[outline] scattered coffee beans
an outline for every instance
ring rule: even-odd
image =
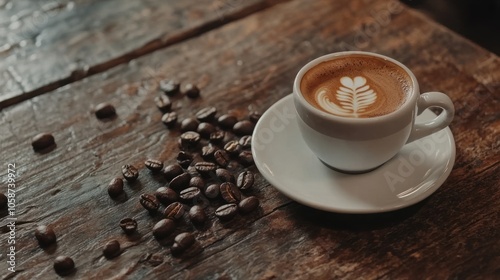
[[[199,97],[200,93],[200,91],[197,86],[196,86],[192,84],[187,84],[184,89],[184,93],[187,97],[191,98],[195,98]]]
[[[111,198],[115,198],[119,196],[123,193],[123,180],[120,178],[115,178],[111,180],[111,181],[108,185],[108,186],[107,190],[109,195]]]
[[[35,230],[35,236],[39,243],[40,247],[45,247],[50,245],[56,242],[56,237],[55,233],[52,228],[48,227],[44,225],[39,225]]]
[[[224,140],[225,136],[225,132],[223,131],[216,131],[212,133],[211,133],[209,137],[211,143],[216,144],[221,144]]]
[[[230,220],[236,216],[238,210],[238,206],[236,204],[232,203],[230,204],[226,204],[219,207],[215,210],[215,215],[220,219],[224,221]]]
[[[165,113],[170,111],[172,106],[172,102],[171,102],[169,97],[164,95],[160,95],[155,98],[154,101],[156,105],[159,110]]]
[[[214,152],[214,159],[216,163],[223,167],[227,167],[229,165],[230,161],[230,157],[228,153],[226,151],[222,150],[218,150]]]
[[[114,106],[108,103],[101,103],[97,105],[96,105],[94,111],[95,109],[95,114],[98,119],[104,119],[113,117],[116,115],[116,111]]]
[[[223,114],[225,115],[221,115],[218,119],[217,122],[220,127],[226,129],[232,129],[233,127],[237,122],[238,121],[236,116],[229,114]]]
[[[243,149],[244,148],[247,149],[247,148],[251,148],[251,144],[252,138],[250,135],[246,135],[242,137],[241,137],[239,141],[239,143]]]
[[[8,204],[8,200],[4,193],[0,193],[0,209],[2,209],[7,208]]]
[[[239,209],[241,213],[246,214],[251,212],[255,210],[259,205],[260,204],[258,199],[254,196],[250,196],[240,201],[238,205]]]
[[[236,123],[233,127],[233,132],[238,135],[251,135],[253,132],[255,125],[254,123],[248,120],[244,120]]]
[[[227,152],[231,155],[237,155],[239,152],[241,148],[241,147],[237,140],[232,140],[228,142],[224,145],[224,150]]]
[[[178,163],[181,167],[186,168],[190,165],[193,159],[192,155],[184,151],[180,151],[177,156],[177,158],[176,158]]]
[[[153,236],[158,239],[162,239],[167,237],[174,232],[175,228],[175,222],[171,219],[162,219],[155,224],[153,228]]]
[[[252,152],[248,150],[244,150],[246,151],[243,151],[238,155],[238,159],[241,164],[245,166],[249,166],[255,163],[254,162],[254,161]]]
[[[178,196],[176,192],[172,189],[167,187],[160,187],[155,191],[155,195],[159,202],[160,202],[165,205],[169,205],[169,204],[178,200]]]
[[[75,266],[73,259],[67,256],[58,256],[54,261],[53,267],[57,274],[63,276],[71,274],[74,270]]]
[[[217,167],[216,164],[215,164],[211,162],[198,162],[195,164],[195,168],[200,174],[205,175],[206,175],[216,170]]]
[[[144,193],[146,194],[141,194],[140,199],[140,204],[147,210],[151,213],[155,213],[158,210],[159,206],[159,202],[155,196],[150,194],[148,194]]]
[[[161,171],[163,167],[163,163],[161,161],[154,159],[147,159],[145,162],[145,166],[150,170],[154,172],[156,172]]]
[[[176,94],[180,91],[180,83],[174,80],[164,80],[160,81],[160,88],[166,95],[171,96],[175,95]]]
[[[167,113],[166,113],[162,116],[161,120],[168,128],[172,128],[175,126],[178,117],[176,112],[169,112]]]
[[[218,179],[222,182],[229,182],[234,183],[235,181],[235,179],[233,174],[227,170],[222,168],[220,168],[216,170],[216,175]]]
[[[216,130],[215,126],[210,123],[206,122],[202,122],[198,125],[197,130],[197,131],[202,137],[206,138],[210,138],[211,134],[215,132]]]
[[[124,232],[128,235],[135,233],[137,229],[137,222],[135,219],[129,218],[125,218],[120,221],[120,226]]]
[[[205,223],[207,219],[207,216],[204,210],[201,206],[197,205],[194,205],[189,211],[189,217],[190,219],[194,224],[201,225]]]
[[[119,254],[120,256],[121,250],[120,243],[116,240],[111,240],[106,243],[103,248],[103,254],[107,259],[111,259],[117,257]]]
[[[180,128],[182,132],[192,131],[196,131],[200,122],[195,118],[187,118],[183,120],[182,120]]]
[[[207,146],[202,147],[201,154],[202,158],[206,160],[213,160],[214,158],[214,154],[217,149],[217,148],[211,145],[207,145]]]
[[[179,196],[183,201],[188,202],[199,197],[201,193],[200,189],[196,187],[190,187],[185,189],[180,192]]]
[[[205,181],[199,176],[195,176],[191,178],[189,183],[189,187],[195,187],[193,188],[203,189],[205,185]]]
[[[254,183],[254,174],[250,171],[243,171],[238,175],[237,182],[237,187],[242,190],[246,190],[252,187]]]
[[[178,164],[169,164],[171,165],[167,165],[162,171],[162,173],[167,180],[170,181],[175,177],[183,173],[184,173],[184,171],[182,167]]]
[[[126,164],[122,166],[122,173],[124,177],[127,181],[133,181],[137,179],[139,174],[139,171],[134,166]]]
[[[171,188],[175,190],[180,190],[185,188],[188,187],[191,177],[191,176],[189,173],[185,172],[173,178],[169,185],[170,187]]]
[[[251,122],[256,123],[257,123],[261,116],[261,114],[260,113],[256,111],[253,111],[249,113],[248,118]]]
[[[196,146],[200,141],[200,134],[196,132],[192,131],[189,131],[182,133],[180,137],[181,141],[181,145],[186,148],[188,148]]]
[[[226,202],[231,203],[235,203],[241,200],[241,194],[239,190],[233,183],[229,182],[225,182],[220,185],[220,193],[222,197]]]
[[[196,118],[201,122],[212,122],[217,112],[217,109],[214,107],[207,107],[200,110],[196,113]]]
[[[55,140],[52,134],[48,133],[41,133],[39,134],[38,134],[32,138],[32,146],[35,151],[41,151],[54,146],[55,144]]]
[[[220,193],[220,185],[218,184],[210,184],[205,190],[205,196],[207,196],[209,198],[213,199],[218,197]]]
[[[183,215],[185,211],[183,203],[175,202],[167,206],[167,207],[164,212],[164,216],[169,219],[173,219],[177,220],[181,218]]]
[[[192,246],[196,241],[196,240],[193,234],[188,232],[183,232],[185,233],[181,233],[175,237],[174,242],[174,243],[171,248],[171,251],[172,255],[177,256],[181,255],[184,252]]]

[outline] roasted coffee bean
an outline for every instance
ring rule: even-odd
[[[56,237],[55,233],[51,227],[48,227],[44,225],[39,225],[35,230],[35,236],[39,243],[40,247],[45,247],[52,244],[56,242]]]
[[[172,96],[180,92],[180,83],[174,80],[163,80],[161,81],[160,82],[160,88],[166,95],[171,96]]]
[[[185,189],[180,192],[179,196],[183,201],[188,202],[199,197],[201,193],[200,189],[196,187],[190,187]]]
[[[75,268],[75,264],[72,258],[71,258],[67,256],[58,256],[54,261],[53,267],[57,274],[63,276],[71,274],[74,270]]]
[[[204,210],[201,206],[197,205],[191,207],[188,214],[190,219],[194,224],[201,225],[205,223],[207,219],[207,216]]]
[[[119,196],[123,193],[123,180],[120,178],[115,178],[111,180],[111,181],[108,185],[108,186],[107,190],[109,195],[111,198],[115,198]]]
[[[126,164],[127,165],[123,165],[121,169],[124,177],[127,181],[133,181],[137,179],[139,175],[139,171],[134,166]]]
[[[216,170],[216,175],[221,182],[229,182],[234,183],[235,181],[235,179],[232,173],[227,170],[222,168],[220,168]]]
[[[241,147],[237,140],[233,140],[228,142],[224,145],[224,150],[227,152],[231,155],[236,155],[240,152],[241,148]]]
[[[196,113],[196,118],[201,122],[212,122],[217,112],[217,109],[214,107],[207,107],[200,110]]]
[[[8,200],[5,194],[4,193],[0,193],[0,209],[2,209],[7,208],[8,204]]]
[[[243,149],[244,148],[247,149],[247,148],[251,148],[251,146],[252,136],[248,135],[244,135],[246,136],[241,137],[239,141],[239,143]]]
[[[229,182],[225,182],[220,185],[220,192],[222,197],[226,202],[231,203],[235,203],[241,200],[241,193],[237,187],[233,183]]]
[[[243,171],[238,175],[237,182],[237,187],[242,190],[246,190],[252,187],[254,183],[254,174],[250,171]]]
[[[94,111],[95,109],[95,114],[98,119],[104,119],[113,117],[116,115],[116,111],[114,106],[108,103],[101,103],[97,105],[96,105]]]
[[[203,189],[205,185],[205,181],[200,177],[199,176],[195,176],[191,178],[189,183],[189,187],[194,187],[199,189]]]
[[[213,199],[219,196],[220,192],[220,185],[218,184],[210,184],[205,190],[205,196],[207,196],[209,198]]]
[[[121,252],[121,248],[120,243],[116,240],[111,240],[106,243],[103,248],[103,254],[107,259],[111,259],[118,256]]]
[[[226,151],[222,150],[218,150],[214,152],[214,158],[216,163],[223,167],[227,167],[229,165],[230,161],[230,157]]]
[[[187,97],[191,98],[195,98],[199,97],[200,93],[200,92],[199,88],[195,85],[191,84],[187,84],[184,89],[184,93]]]
[[[145,162],[145,166],[150,170],[154,172],[158,172],[158,171],[162,170],[163,166],[163,164],[161,161],[154,159],[147,159]]]
[[[175,231],[175,222],[171,219],[162,219],[155,224],[152,231],[153,232],[153,236],[158,239],[162,239],[167,237]]]
[[[140,199],[140,204],[147,210],[152,213],[156,212],[157,211],[159,207],[159,202],[155,195],[148,194],[144,193],[146,194],[141,194]]]
[[[180,128],[182,132],[192,131],[196,131],[200,122],[195,118],[187,118],[183,120],[182,120]]]
[[[180,137],[182,146],[185,147],[193,147],[197,145],[200,141],[200,134],[196,132],[192,131],[187,131],[187,132],[182,133]]]
[[[202,158],[206,160],[213,160],[214,158],[214,154],[217,149],[217,148],[211,145],[207,145],[207,146],[202,147],[201,154]]]
[[[238,209],[238,207],[236,204],[232,203],[228,204],[226,204],[219,207],[215,210],[215,215],[220,219],[226,221],[231,219],[235,217],[237,213]]]
[[[182,167],[178,164],[169,164],[171,165],[167,165],[162,171],[162,173],[167,180],[170,181],[175,177],[183,173],[184,173],[184,171]]]
[[[48,133],[41,133],[39,134],[38,134],[32,138],[32,146],[35,151],[40,151],[54,146],[55,144],[55,140],[52,134]]]
[[[174,240],[174,244],[172,245],[171,250],[172,255],[177,256],[181,255],[184,252],[192,246],[196,241],[196,240],[193,234],[188,232],[184,232],[177,235]]]
[[[135,219],[131,218],[125,218],[120,221],[120,226],[124,232],[128,235],[133,234],[137,229],[137,222]]]
[[[169,97],[164,95],[160,95],[160,96],[155,97],[154,101],[156,105],[159,110],[165,113],[170,111],[172,107],[172,102],[171,102]]]
[[[215,171],[217,167],[216,164],[215,164],[211,162],[197,162],[195,165],[195,169],[201,174],[208,174],[211,172]]]
[[[212,133],[211,133],[209,137],[211,143],[216,144],[220,144],[224,141],[225,135],[226,135],[224,131],[216,131]]]
[[[255,163],[253,157],[252,152],[248,150],[244,150],[246,151],[242,151],[238,156],[239,161],[242,165],[249,166]]]
[[[178,117],[176,112],[169,112],[167,113],[166,113],[162,116],[161,120],[168,128],[172,128],[175,126]]]
[[[159,202],[165,205],[167,205],[178,200],[178,196],[176,192],[172,189],[167,187],[160,187],[155,191],[155,195]]]
[[[202,122],[198,125],[197,130],[197,131],[202,137],[207,138],[208,138],[212,135],[211,134],[215,132],[216,130],[215,126],[210,123],[206,122]]]
[[[189,173],[191,177],[200,177],[200,173],[196,170],[195,166],[189,166],[186,171],[187,172]]]
[[[176,158],[179,165],[184,168],[188,168],[188,167],[191,163],[193,159],[192,155],[184,151],[180,151],[177,156],[177,158]]]
[[[189,173],[185,172],[173,178],[169,185],[171,189],[178,190],[183,189],[187,187],[188,187],[191,177],[191,176]]]
[[[173,203],[166,207],[165,211],[164,212],[164,216],[169,219],[176,219],[174,220],[180,219],[183,215],[185,211],[184,209],[184,205],[182,203],[178,202],[173,202]]]
[[[217,122],[220,127],[226,129],[232,129],[233,127],[237,122],[238,121],[236,116],[229,114],[223,114],[225,115],[221,115],[218,119]]]
[[[261,114],[260,113],[256,111],[253,111],[249,113],[248,118],[251,122],[256,123],[257,123],[261,116]]]
[[[244,199],[239,202],[238,207],[241,213],[245,214],[249,213],[253,211],[258,207],[260,203],[257,197],[253,196],[251,196]]]
[[[251,135],[253,132],[255,125],[254,123],[248,120],[244,120],[236,123],[233,127],[233,132],[238,135]]]

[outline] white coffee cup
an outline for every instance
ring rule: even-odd
[[[370,171],[382,165],[396,155],[402,148],[406,144],[436,132],[448,126],[454,117],[454,107],[450,98],[442,92],[429,92],[420,94],[418,83],[413,73],[405,66],[396,60],[379,54],[357,51],[349,51],[329,54],[318,58],[308,63],[298,73],[293,84],[293,94],[298,124],[303,138],[308,146],[323,163],[336,170],[349,173],[360,173]],[[364,118],[353,118],[337,116],[318,109],[307,101],[302,94],[300,84],[305,73],[315,66],[323,62],[339,58],[346,58],[358,55],[368,56],[382,59],[403,69],[411,79],[412,88],[402,105],[393,112],[380,116]],[[431,107],[438,107],[443,109],[437,117],[424,123],[416,122],[416,116]]]

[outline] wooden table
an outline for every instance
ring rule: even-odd
[[[4,279],[56,279],[52,261],[59,255],[72,256],[77,269],[68,279],[337,279],[424,279],[491,279],[500,277],[500,59],[421,14],[394,1],[261,0],[161,1],[78,0],[68,1],[0,0],[0,124],[1,192],[7,193],[7,164],[15,164],[16,178],[15,234],[16,273],[9,273],[6,261],[9,211],[1,211],[2,245],[0,269]],[[195,234],[204,252],[193,257],[173,258],[168,245],[162,246],[152,237],[151,228],[160,217],[152,217],[139,205],[138,196],[166,184],[165,179],[150,175],[143,165],[147,157],[159,158],[166,163],[175,162],[179,129],[167,130],[160,120],[162,115],[154,105],[160,79],[172,78],[198,84],[202,91],[200,99],[172,98],[180,119],[192,116],[201,108],[212,105],[222,113],[230,110],[243,120],[249,109],[263,111],[291,92],[293,78],[302,65],[321,55],[342,50],[367,50],[391,56],[407,65],[418,77],[422,91],[437,90],[447,93],[456,105],[456,116],[451,126],[456,142],[456,163],[448,179],[432,196],[413,206],[394,212],[365,215],[351,215],[321,212],[289,200],[258,175],[252,193],[261,200],[261,208],[254,213],[223,224],[212,213],[218,202],[211,202],[210,223],[200,231],[184,221],[179,227]],[[106,187],[111,178],[120,176],[120,166],[129,163],[140,168],[139,183],[125,186],[126,199],[117,201],[107,196]],[[58,146],[50,153],[35,153],[30,144],[32,137],[41,132],[51,132]],[[42,250],[33,235],[37,225],[51,225],[57,234],[57,245]],[[118,116],[111,121],[99,121],[92,113],[92,106],[102,102],[115,104]],[[102,255],[102,245],[111,238],[119,240],[124,251],[119,257],[108,261]],[[118,222],[126,216],[135,217],[139,224],[139,237],[128,238],[118,226]],[[155,267],[150,258],[154,252],[163,256],[163,262]]]

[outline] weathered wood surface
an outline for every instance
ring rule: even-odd
[[[500,59],[448,31],[415,12],[389,1],[317,1],[295,0],[280,4],[187,41],[150,54],[128,63],[2,110],[0,126],[2,147],[0,154],[5,163],[16,163],[18,175],[17,190],[17,273],[5,277],[51,279],[55,277],[51,262],[58,255],[68,255],[74,258],[78,270],[68,278],[193,279],[277,279],[346,278],[350,279],[443,278],[493,278],[499,274],[500,168],[499,148],[500,116],[499,103]],[[167,77],[198,83],[202,89],[202,98],[195,100],[179,97],[175,98],[174,108],[182,119],[209,105],[215,105],[221,113],[231,109],[243,119],[249,106],[262,111],[290,92],[293,78],[302,65],[319,55],[347,49],[369,50],[392,56],[410,67],[419,79],[422,90],[439,90],[447,93],[453,100],[458,113],[451,127],[457,144],[457,157],[454,170],[440,189],[428,199],[414,206],[395,212],[373,215],[346,215],[320,212],[290,201],[274,189],[259,174],[253,194],[261,199],[262,208],[255,213],[223,225],[212,214],[209,228],[194,231],[204,250],[199,256],[177,260],[151,236],[150,230],[158,217],[151,218],[138,203],[140,193],[153,191],[166,182],[142,168],[145,157],[156,157],[169,163],[176,160],[178,130],[168,131],[160,121],[161,115],[152,101],[158,93],[158,80]],[[127,200],[114,202],[107,195],[106,186],[111,178],[120,175],[120,165],[130,163],[141,167],[139,182],[132,186],[126,185]],[[38,247],[32,233],[38,224],[52,225],[58,237],[57,246],[44,251]],[[53,132],[58,148],[46,154],[35,154],[30,145],[30,138],[42,131]],[[104,101],[111,102],[117,107],[118,118],[107,122],[98,121],[91,113],[92,106]],[[110,261],[102,257],[101,246],[112,238],[119,239],[125,249],[121,256]],[[125,216],[137,217],[140,237],[131,239],[122,234],[117,224]],[[153,267],[147,259],[147,254],[160,253],[165,257],[161,265]],[[187,223],[182,223],[181,230],[195,230]],[[3,219],[1,232],[8,233]],[[6,264],[3,260],[0,269],[6,272]],[[6,168],[0,172],[5,178]]]
[[[0,8],[0,93],[0,108],[52,90],[90,75],[104,71],[119,64],[183,40],[196,36],[219,26],[283,1],[280,0],[250,0],[170,1],[150,0],[146,1],[96,0],[43,0],[2,1]]]

